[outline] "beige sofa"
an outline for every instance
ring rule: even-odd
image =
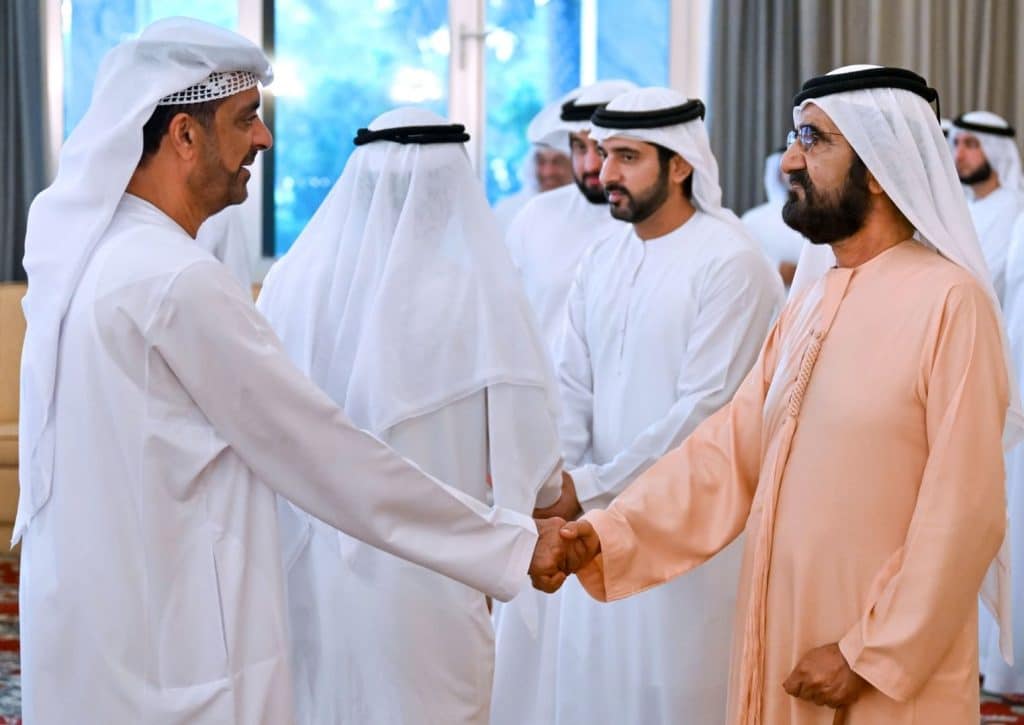
[[[21,303],[27,287],[22,283],[0,283],[0,550],[6,549],[12,530],[17,507],[18,491],[18,419],[20,360],[25,331],[25,324]]]

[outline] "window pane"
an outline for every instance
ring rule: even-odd
[[[614,0],[599,0],[597,4],[597,71],[599,79],[620,78],[631,80],[641,86],[668,86],[669,55],[668,51],[670,12],[670,0],[632,0],[625,2]]]
[[[136,34],[153,21],[170,16],[189,16],[233,30],[237,27],[237,0],[62,0],[61,11],[63,26],[64,68],[64,138],[68,136],[88,107],[97,70],[103,55],[118,43]]]
[[[447,114],[449,35],[446,0],[277,0],[275,10],[275,82],[268,88],[275,100],[274,254],[283,254],[296,238],[340,174],[351,151],[354,132],[382,112],[401,105],[422,105],[442,115]]]
[[[486,108],[485,157],[487,194],[492,202],[521,188],[520,169],[530,149],[525,134],[530,120],[545,105],[579,84],[580,72],[580,16],[578,0],[488,0],[486,26],[489,33],[486,40]]]
[[[530,149],[524,134],[530,119],[541,107],[581,83],[581,42],[586,42],[596,58],[596,79],[629,79],[642,86],[668,86],[670,0],[488,0],[486,75],[487,128],[485,142],[487,194],[492,203],[521,189],[520,171]],[[581,12],[592,12],[595,26],[588,37],[581,25]]]

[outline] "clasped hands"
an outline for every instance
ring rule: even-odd
[[[563,470],[562,477],[562,494],[553,506],[533,511],[539,535],[529,572],[534,587],[549,594],[557,591],[569,575],[575,573],[591,561],[600,551],[600,541],[593,526],[588,521],[574,521],[582,512],[571,476]]]

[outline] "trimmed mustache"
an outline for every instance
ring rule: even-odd
[[[789,183],[798,185],[807,191],[811,188],[811,181],[806,170],[801,169],[788,174]]]
[[[616,184],[608,184],[604,188],[606,195],[614,191],[622,194],[626,196],[631,198],[630,192],[624,187],[620,185]]]

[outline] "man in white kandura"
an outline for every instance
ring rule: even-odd
[[[1006,281],[1006,264],[1012,226],[1016,217],[1024,207],[1020,153],[1015,142],[1015,131],[1004,119],[989,111],[975,111],[961,115],[953,120],[950,136],[957,173],[962,184],[970,190],[969,208],[1000,303],[1005,303]]]
[[[522,584],[537,537],[534,522],[514,511],[489,507],[431,477],[352,424],[341,410],[290,362],[277,337],[228,269],[193,241],[201,223],[226,206],[244,201],[251,162],[272,140],[258,115],[260,82],[270,82],[271,69],[262,50],[236,34],[191,19],[175,18],[157,22],[106,54],[89,109],[63,147],[57,179],[34,202],[29,215],[25,263],[28,279],[19,440],[21,494],[14,535],[23,542],[20,590],[23,718],[34,725],[75,723],[189,725],[292,724],[294,712],[277,512],[278,495],[352,535],[501,598],[512,598]],[[537,567],[558,553],[547,533],[535,555]]]
[[[989,612],[979,613],[979,621],[984,616],[985,625],[978,634],[987,638],[986,642],[978,641],[981,654],[980,670],[985,690],[997,693],[1018,703],[1024,703],[1024,444],[1018,444],[1007,452],[1005,459],[1006,467],[1006,501],[1009,524],[1007,534],[1010,550],[1012,590],[1012,632],[1013,663],[1008,665],[1000,650],[1002,633]],[[1016,378],[1019,390],[1024,380],[1024,211],[1017,218],[1012,228],[1007,258],[1003,309],[1011,360],[1010,375]]]
[[[355,137],[356,147],[337,183],[289,252],[269,271],[258,303],[295,363],[341,407],[354,424],[370,432],[424,469],[473,497],[529,514],[539,502],[552,505],[561,493],[561,461],[554,382],[543,343],[502,240],[501,232],[463,146],[469,135],[430,111],[404,107],[381,115]],[[282,521],[299,722],[304,724],[399,725],[406,723],[488,723],[494,656],[494,638],[485,596],[463,584],[364,544],[301,512],[285,506]]]
[[[234,277],[247,289],[251,288],[253,281],[251,256],[241,206],[233,205],[213,215],[202,224],[196,236],[196,242],[229,268]]]
[[[608,80],[569,92],[560,102],[557,117],[546,130],[537,130],[539,140],[553,147],[570,149],[574,183],[537,196],[516,217],[505,240],[521,275],[529,302],[540,322],[552,362],[565,324],[567,296],[580,258],[589,246],[627,225],[611,216],[599,178],[601,159],[595,142],[589,139],[590,115],[615,97],[636,87],[628,81]],[[558,676],[557,645],[561,595],[546,596],[536,591],[522,591],[512,603],[495,605],[495,624],[497,648],[491,718],[492,725],[514,725],[554,722]]]
[[[804,237],[786,224],[782,217],[782,210],[789,193],[789,184],[781,170],[781,162],[785,149],[770,154],[765,161],[764,174],[764,186],[767,198],[766,202],[751,209],[744,213],[741,220],[753,236],[760,242],[762,250],[776,268],[787,288],[791,285],[802,248],[805,241]]]
[[[618,79],[598,82],[572,93],[561,109],[561,122],[544,137],[550,146],[569,148],[574,183],[537,196],[519,212],[510,226],[506,238],[510,253],[523,279],[528,299],[539,319],[545,340],[554,354],[562,332],[569,289],[578,264],[585,250],[600,239],[623,228],[622,224],[611,217],[599,177],[601,161],[596,144],[589,138],[591,114],[622,93],[636,88],[635,84]]]
[[[565,145],[551,145],[549,135],[553,127],[560,122],[559,116],[563,99],[559,99],[544,107],[528,124],[526,135],[530,148],[522,162],[519,172],[520,190],[498,202],[493,209],[504,232],[518,213],[528,202],[539,194],[559,188],[572,182],[571,164]]]
[[[568,519],[596,507],[600,509],[730,399],[754,361],[783,299],[782,281],[736,216],[722,206],[717,167],[703,122],[704,104],[665,88],[645,88],[621,95],[593,115],[591,134],[605,159],[600,176],[614,216],[633,225],[590,249],[582,260],[570,295],[559,369],[563,415],[561,428],[569,485],[558,505],[546,513]],[[575,579],[565,585],[562,601],[559,661],[558,723],[724,723],[730,647],[741,544],[723,551],[705,571],[697,570],[658,589],[618,603],[600,604],[586,594]]]

